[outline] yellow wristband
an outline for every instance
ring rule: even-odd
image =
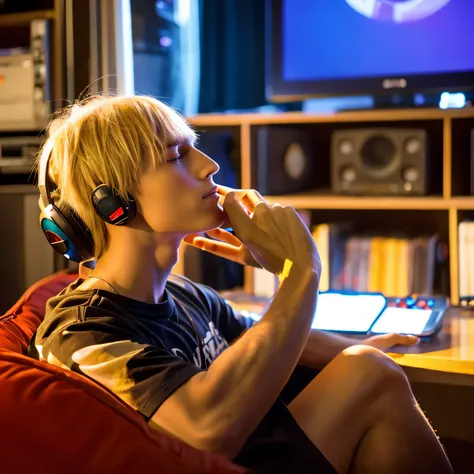
[[[288,277],[293,264],[294,263],[290,260],[289,259],[285,259],[284,265],[282,271],[278,276],[280,283],[281,283]]]

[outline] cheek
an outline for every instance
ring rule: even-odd
[[[140,204],[141,211],[146,222],[153,230],[158,232],[173,231],[177,230],[196,213],[198,203],[199,191],[196,187],[196,182],[188,176],[183,173],[164,173],[160,176],[152,180],[148,180],[143,183]]]

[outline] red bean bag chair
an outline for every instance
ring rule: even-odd
[[[25,355],[29,340],[44,317],[46,301],[76,279],[79,275],[59,272],[41,280],[28,289],[16,304],[0,318],[0,472],[11,474],[37,473],[58,474],[118,474],[122,473],[185,474],[242,474],[250,472],[230,462],[221,456],[200,451],[166,434],[149,427],[143,418],[114,395],[80,375],[30,358]]]

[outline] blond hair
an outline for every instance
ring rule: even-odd
[[[68,107],[58,113],[48,126],[48,137],[39,156],[39,161],[47,158],[47,150],[53,148],[49,165],[49,174],[58,188],[53,195],[56,205],[63,207],[67,206],[80,217],[91,231],[94,242],[94,256],[97,260],[108,247],[108,237],[105,223],[96,213],[91,204],[91,195],[96,186],[103,183],[111,187],[115,193],[123,197],[136,196],[139,191],[139,177],[145,165],[145,155],[154,167],[164,163],[166,150],[170,144],[181,143],[186,140],[195,140],[196,136],[181,115],[160,101],[147,96],[116,97],[104,96],[97,96]]]

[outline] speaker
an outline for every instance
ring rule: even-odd
[[[333,132],[331,139],[331,180],[332,190],[337,193],[361,195],[423,195],[427,193],[427,132],[421,129],[370,128],[364,129],[340,130]]]
[[[314,165],[311,147],[308,138],[307,132],[303,130],[289,127],[268,127],[259,127],[257,134],[257,159],[256,180],[252,184],[261,194],[270,195],[285,194],[302,191],[314,186],[313,177],[313,169]]]

